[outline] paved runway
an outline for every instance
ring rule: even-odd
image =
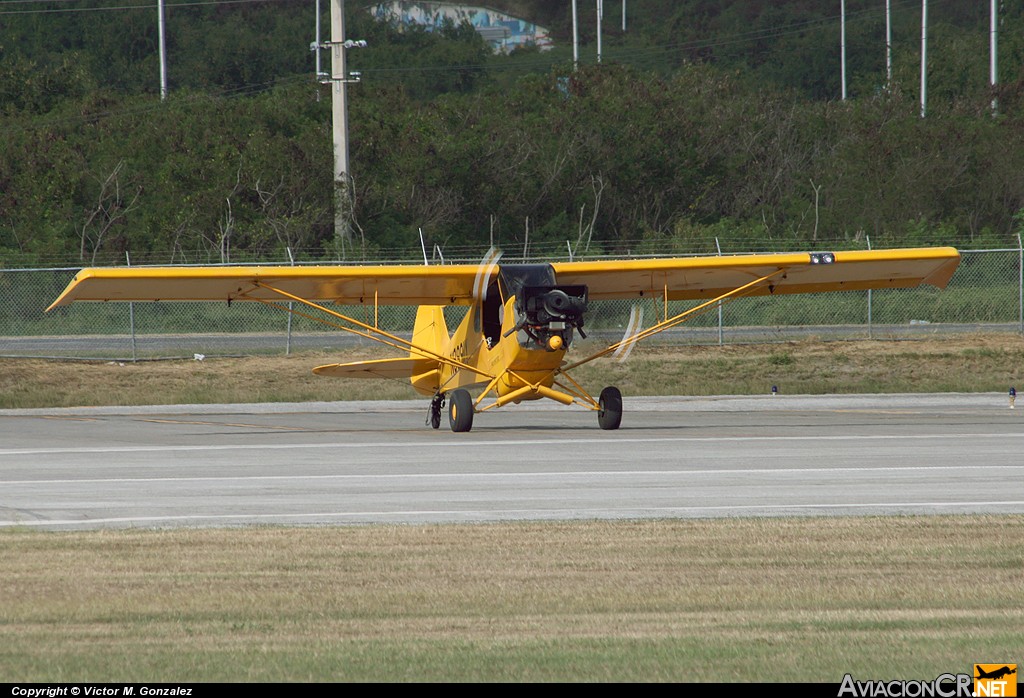
[[[889,514],[1024,513],[1024,404],[1012,411],[1004,394],[805,397],[627,398],[621,430],[601,432],[592,412],[547,402],[526,404],[477,415],[472,433],[460,434],[425,427],[426,401],[34,410],[0,410],[0,525],[52,529],[78,528],[452,522],[615,518]]]

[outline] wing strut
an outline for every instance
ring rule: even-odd
[[[331,322],[316,316],[283,306],[273,301],[250,296],[250,300],[280,308],[292,314],[300,316],[400,350],[406,350],[473,373],[494,380],[497,376],[482,372],[479,368],[462,362],[440,353],[425,348],[412,342],[372,326],[316,303],[256,280],[253,284],[258,288],[266,290],[298,303],[359,327],[362,331],[340,324]]]
[[[568,371],[623,348],[627,348],[635,343],[683,323],[692,316],[710,309],[720,302],[737,299],[752,292],[760,285],[785,273],[785,269],[780,268],[770,274],[761,277],[685,311],[623,339],[590,356],[563,367],[558,372],[563,374]]]
[[[566,379],[571,385],[554,380],[558,390],[544,386],[544,381],[531,382],[510,369],[507,373],[516,377],[524,386],[505,395],[497,395],[495,389],[500,377],[493,377],[475,402],[476,411],[483,412],[536,394],[564,404],[577,404],[595,411],[600,410],[600,403],[572,378],[567,371],[623,348],[627,349],[638,341],[680,324],[690,317],[713,307],[720,302],[739,298],[754,291],[758,286],[784,274],[786,269],[778,269],[773,272],[763,276],[665,320],[645,330],[628,335],[624,339],[585,359],[552,371],[555,377]],[[485,397],[495,390],[495,401],[487,405],[482,404]]]

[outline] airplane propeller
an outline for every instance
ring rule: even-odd
[[[636,344],[640,330],[643,326],[643,308],[637,305],[633,305],[630,312],[630,317],[622,339],[617,349],[613,352],[612,357],[617,358],[620,363],[626,360]]]
[[[446,393],[441,385],[428,406],[427,424],[434,429],[439,428],[444,407],[448,404],[450,425],[453,431],[468,431],[472,426],[474,407],[468,391],[461,388]],[[501,250],[492,246],[483,257],[477,268],[472,293],[475,302],[480,305],[486,300],[491,277],[503,254]]]
[[[497,248],[492,246],[483,257],[478,267],[477,273],[474,281],[473,298],[478,301],[482,301],[486,300],[490,277],[496,268],[503,253]]]

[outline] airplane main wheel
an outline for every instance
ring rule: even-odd
[[[600,428],[604,430],[613,430],[618,429],[621,423],[622,413],[622,400],[621,393],[617,387],[610,386],[603,389],[600,395],[599,402],[598,420]]]
[[[449,421],[452,432],[467,432],[471,430],[474,412],[473,402],[469,392],[463,389],[458,389],[450,393],[449,412]]]

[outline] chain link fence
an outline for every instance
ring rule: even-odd
[[[0,270],[0,356],[131,361],[158,358],[182,358],[323,351],[340,352],[373,342],[260,303],[77,303],[48,313],[44,311],[78,272],[77,268]],[[784,341],[799,339],[905,339],[938,334],[982,331],[1024,333],[1024,290],[1021,249],[962,251],[962,261],[947,289],[878,290],[739,299],[711,309],[679,327],[649,339],[647,344],[714,344]],[[697,305],[686,301],[664,303],[657,299],[592,302],[585,329],[593,340],[609,343],[621,339],[632,313],[642,314],[644,327]],[[343,313],[396,334],[409,336],[417,309],[405,306],[380,306],[357,306],[338,309]],[[455,327],[466,308],[453,307],[446,310],[449,328]]]

